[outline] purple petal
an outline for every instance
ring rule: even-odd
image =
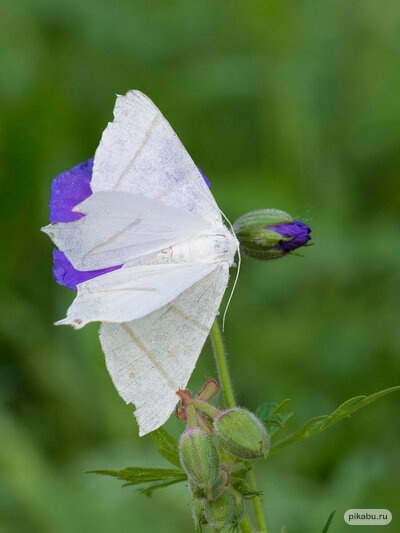
[[[93,159],[89,160],[78,165],[73,168],[58,175],[52,182],[50,202],[50,222],[71,222],[79,219],[84,215],[71,209],[84,200],[92,194],[90,184],[92,175]],[[90,271],[80,271],[75,269],[62,251],[55,249],[53,252],[53,273],[54,277],[58,283],[67,287],[72,290],[76,290],[78,284],[111,271],[116,270],[122,266],[116,266],[108,268]]]
[[[199,167],[197,167],[201,175],[209,188],[211,187],[211,182],[209,180]]]
[[[77,220],[83,216],[81,213],[73,212],[71,209],[84,200],[92,194],[90,183],[92,175],[93,159],[89,160],[80,164],[69,170],[62,173],[55,178],[52,183],[50,200],[49,204],[50,208],[50,222],[69,222]]]
[[[300,221],[297,220],[289,223],[278,224],[274,226],[270,226],[267,228],[278,233],[285,238],[291,238],[291,241],[283,241],[279,243],[278,248],[286,252],[293,250],[302,246],[308,242],[311,238],[310,234],[311,230],[307,225]]]
[[[55,279],[59,284],[67,287],[72,290],[77,290],[77,285],[80,283],[120,268],[120,266],[113,267],[91,271],[80,271],[75,269],[62,251],[55,249],[53,251],[53,259],[54,263],[53,270],[53,274]]]

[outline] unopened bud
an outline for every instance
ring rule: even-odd
[[[229,489],[224,491],[222,495],[218,499],[211,501],[204,501],[204,513],[207,524],[214,528],[215,531],[219,531],[224,527],[230,526],[234,528],[238,525],[244,514],[244,505],[241,496],[234,489]]]
[[[305,223],[295,219],[288,214],[282,211],[274,209],[265,209],[248,213],[242,216],[234,223],[233,228],[237,238],[240,243],[240,248],[243,254],[252,257],[260,259],[274,259],[279,258],[306,244],[311,238],[310,234],[311,230]]]
[[[218,497],[222,490],[223,486],[223,479],[221,475],[220,460],[218,451],[214,436],[208,434],[198,427],[186,429],[181,437],[179,447],[181,465],[188,477],[190,484],[196,495],[202,494],[206,497],[212,499]]]
[[[233,408],[221,413],[214,421],[214,431],[222,447],[231,454],[245,461],[255,461],[267,457],[269,446],[269,440],[266,429],[260,420],[253,413],[241,408]]]

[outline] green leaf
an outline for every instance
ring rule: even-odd
[[[345,417],[349,417],[353,413],[380,398],[390,393],[400,390],[400,386],[396,386],[378,392],[368,396],[358,396],[348,400],[339,406],[332,414],[328,415],[319,416],[308,421],[295,432],[275,442],[271,446],[270,453],[275,453],[279,450],[294,443],[311,437],[323,431]]]
[[[152,483],[148,486],[137,491],[137,492],[150,496],[154,490],[165,487],[186,480],[187,477],[180,467],[177,441],[165,430],[162,428],[154,431],[150,434],[157,447],[159,453],[173,465],[178,467],[178,469],[131,467],[119,471],[113,470],[94,470],[87,473],[91,473],[111,476],[126,482],[123,486],[124,487],[146,483]]]
[[[322,533],[327,533],[330,526],[336,513],[336,510],[332,511],[322,531]]]
[[[294,412],[286,413],[280,413],[285,409],[290,400],[285,398],[280,404],[274,403],[264,403],[259,405],[255,411],[255,415],[263,422],[266,427],[269,434],[271,436],[284,427],[286,422],[293,416]]]
[[[120,480],[126,481],[129,483],[124,486],[130,485],[134,485],[149,482],[163,482],[168,481],[177,482],[186,480],[186,475],[182,470],[172,469],[154,468],[130,467],[119,471],[111,470],[94,470],[86,472],[91,473],[115,477]]]
[[[154,442],[160,455],[176,467],[180,468],[180,463],[178,449],[178,443],[164,428],[160,428],[150,433],[150,435]]]
[[[138,494],[143,494],[147,496],[151,496],[154,490],[167,487],[169,486],[184,481],[181,479],[174,479],[174,480],[155,482],[148,486],[143,488],[137,489]],[[131,483],[126,483],[128,484],[123,485],[124,487],[132,485]]]

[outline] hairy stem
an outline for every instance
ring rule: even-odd
[[[252,501],[257,523],[258,531],[268,533],[268,529],[262,505],[261,498],[257,496]],[[248,478],[250,486],[253,490],[257,490],[257,486],[255,476],[252,470],[248,474]]]
[[[230,408],[236,406],[232,382],[230,376],[223,340],[220,328],[216,320],[215,320],[210,332],[212,345],[219,377],[220,386],[221,385],[226,407]]]
[[[230,408],[236,406],[232,382],[230,375],[222,336],[220,328],[216,319],[210,331],[211,342],[213,350],[220,382],[226,407]],[[260,532],[268,533],[267,526],[263,511],[260,497],[257,496],[252,499],[252,501],[257,523],[257,531]],[[246,516],[240,524],[241,529],[243,533],[249,533],[253,531],[250,521]],[[248,475],[249,482],[253,490],[257,490],[256,480],[252,470]]]

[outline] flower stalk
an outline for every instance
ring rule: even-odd
[[[218,322],[215,320],[210,331],[210,337],[219,377],[219,381],[221,385],[225,404],[226,408],[235,407],[236,404],[233,387],[227,362],[222,335]]]
[[[210,334],[211,342],[223,394],[226,408],[232,408],[236,405],[232,381],[230,375],[222,335],[217,320],[215,320],[211,329]],[[259,532],[268,533],[268,530],[260,497],[256,495],[252,500],[254,510],[257,524],[257,529]],[[240,523],[241,533],[250,533],[253,529],[247,516],[245,516]],[[257,486],[254,474],[251,469],[248,474],[248,478],[251,488],[257,492]]]

